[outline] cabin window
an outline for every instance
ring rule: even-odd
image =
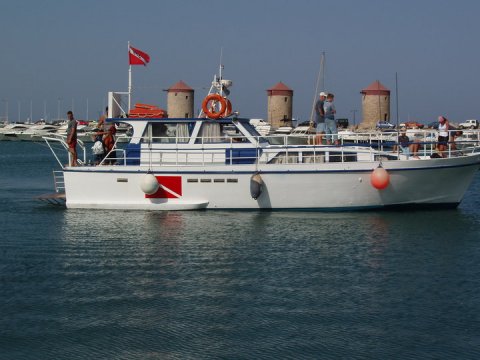
[[[223,142],[224,139],[221,133],[220,123],[217,122],[213,123],[208,122],[204,122],[201,126],[201,128],[199,134],[199,138],[197,138],[196,143],[214,143]]]
[[[150,139],[152,143],[187,143],[189,140],[195,123],[167,123],[161,122],[163,123],[150,123],[148,126],[143,138]]]
[[[284,97],[284,101],[285,103],[289,100],[288,99],[287,97]]]
[[[272,158],[266,161],[270,164],[277,164],[294,163],[298,163],[298,152],[282,152],[278,153]]]
[[[302,155],[302,163],[324,163],[325,161],[325,154],[322,152],[303,152]]]
[[[336,152],[330,151],[329,154],[328,158],[328,162],[356,162],[357,160],[357,154],[355,153],[341,152]]]

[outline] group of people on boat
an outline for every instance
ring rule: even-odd
[[[336,110],[333,103],[334,99],[334,94],[321,91],[314,107],[316,116],[314,126],[316,130],[315,144],[323,144],[324,136],[326,139],[326,144],[329,145],[333,144],[338,145],[339,143],[337,125],[335,118]],[[437,154],[442,157],[446,157],[447,150],[456,150],[455,138],[462,135],[462,131],[452,131],[451,127],[447,118],[439,115],[438,120],[439,124],[438,131],[439,132],[436,146]],[[398,138],[398,143],[394,150],[397,151],[398,147],[408,158],[411,154],[414,158],[418,158],[418,152],[421,146],[419,138],[410,139],[406,132],[406,128],[401,128]]]
[[[432,157],[446,157],[448,150],[455,151],[457,150],[455,139],[464,133],[451,127],[447,118],[443,116],[438,116],[438,136],[436,146],[436,152]],[[421,139],[415,137],[411,140],[407,134],[407,129],[403,126],[398,137],[398,149],[394,147],[394,151],[401,150],[408,158],[411,154],[414,158],[418,158],[418,154],[421,144]]]
[[[108,112],[108,108],[106,108],[106,112],[99,119],[96,130],[92,138],[94,145],[92,148],[95,156],[95,164],[98,165],[103,161],[107,164],[114,163],[115,159],[104,160],[106,156],[111,158],[112,150],[115,144],[115,139],[116,129],[115,124],[109,125],[105,123],[106,115]],[[66,141],[70,155],[70,159],[69,166],[77,166],[78,162],[77,148],[77,122],[75,119],[72,111],[68,111],[67,114],[68,121],[67,128],[67,137]]]
[[[319,99],[316,101],[315,108],[316,117],[315,118],[316,137],[315,142],[317,144],[322,144],[324,135],[325,135],[327,145],[331,145],[333,142],[335,145],[339,145],[337,125],[335,119],[336,110],[333,102],[334,100],[334,94],[321,91],[319,95]]]

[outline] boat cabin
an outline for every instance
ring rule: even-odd
[[[129,143],[124,147],[122,156],[117,153],[117,164],[124,165],[139,165],[168,166],[209,164],[228,165],[263,163],[267,164],[324,163],[353,162],[372,159],[371,149],[354,146],[341,148],[330,146],[313,146],[308,144],[308,136],[303,137],[303,141],[298,141],[299,134],[264,136],[260,135],[247,119],[241,118],[224,118],[216,120],[201,118],[161,118],[155,119],[149,118],[139,119],[111,118],[106,122],[127,123],[132,126],[133,133]],[[385,160],[399,158],[394,154],[383,154]]]

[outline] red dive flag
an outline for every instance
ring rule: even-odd
[[[130,46],[129,49],[129,64],[132,65],[142,65],[146,66],[146,65],[150,60],[150,56],[144,52],[141,51]]]

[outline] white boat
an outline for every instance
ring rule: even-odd
[[[91,165],[90,149],[81,141],[77,166],[63,166],[68,147],[64,137],[44,137],[62,170],[54,173],[56,195],[41,197],[44,201],[58,203],[64,200],[67,208],[131,209],[154,210],[234,209],[308,209],[336,211],[411,206],[454,207],[459,204],[480,166],[480,147],[473,145],[466,151],[459,152],[451,148],[434,158],[435,146],[423,146],[414,158],[400,152],[397,145],[396,152],[383,150],[383,133],[367,143],[341,141],[339,146],[316,145],[309,130],[301,129],[292,136],[292,129],[282,129],[283,133],[270,135],[259,134],[252,120],[238,117],[225,95],[229,93],[220,72],[220,78],[215,76],[209,93],[202,103],[202,110],[197,118],[129,118],[114,116],[128,113],[122,109],[114,109],[117,95],[109,94],[109,117],[107,123],[123,124],[124,129],[130,127],[131,135],[117,138],[117,146],[97,165]],[[396,133],[387,135],[394,144],[398,137]],[[64,151],[58,152],[58,142],[63,146]],[[128,139],[128,143],[118,144],[120,139]]]
[[[5,140],[16,141],[21,140],[21,135],[26,131],[32,126],[31,124],[17,123],[13,123],[3,126],[5,127],[0,128],[0,140]]]
[[[87,159],[83,158],[76,167],[62,167],[63,179],[66,203],[67,208],[136,209],[151,210],[238,209],[295,209],[350,210],[422,205],[455,207],[460,203],[480,165],[479,147],[475,147],[458,157],[455,152],[447,152],[445,158],[430,158],[431,152],[425,147],[420,159],[406,158],[403,154],[381,151],[368,146],[346,145],[339,146],[272,144],[267,136],[259,135],[247,119],[228,117],[215,120],[207,118],[177,119],[141,119],[113,118],[106,121],[131,124],[134,134],[124,148],[116,150],[115,164],[86,165]],[[60,142],[66,147],[62,139],[46,137],[47,143]],[[226,126],[230,132],[221,132]],[[50,146],[59,160],[58,153]],[[236,134],[230,133],[234,126]]]
[[[263,120],[264,119],[250,119],[250,124],[255,127],[256,131],[261,135],[263,135],[265,136],[269,134],[271,129],[271,125]]]
[[[99,131],[94,124],[85,125],[83,124],[77,124],[77,139],[85,143],[90,143],[94,141],[96,133]],[[119,142],[125,142],[127,138],[126,137],[130,129],[129,128],[128,124],[119,124],[116,128],[116,137]],[[66,139],[67,135],[67,128],[68,124],[65,123],[61,125],[55,133],[55,136]]]
[[[24,131],[21,132],[18,136],[18,140],[25,141],[43,141],[43,136],[51,135],[57,132],[59,127],[57,125],[42,123],[34,124]]]

